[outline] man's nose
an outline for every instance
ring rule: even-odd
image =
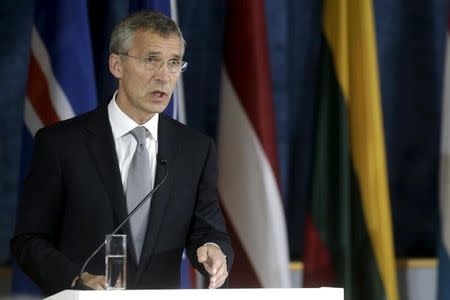
[[[155,69],[155,74],[156,78],[162,81],[168,81],[169,79],[169,71],[167,63],[164,61],[162,61],[159,67]]]

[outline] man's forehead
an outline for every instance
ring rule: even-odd
[[[175,32],[170,32],[164,33],[160,32],[150,29],[139,29],[135,31],[134,36],[138,36],[156,39],[165,40],[177,41],[181,43],[181,39],[179,35]]]
[[[183,50],[183,44],[180,38],[175,34],[167,36],[163,36],[157,32],[146,30],[147,31],[141,30],[135,32],[132,48],[139,48],[147,52],[156,54],[161,53],[167,54],[168,51],[174,54],[178,55],[182,54]]]

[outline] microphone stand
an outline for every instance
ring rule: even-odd
[[[167,160],[161,158],[160,162],[164,168],[164,175],[162,179],[136,206],[128,215],[122,222],[111,234],[116,234],[134,214],[149,198],[151,196],[156,192],[165,181],[168,175]],[[81,276],[85,269],[87,265],[91,260],[105,245],[105,240],[99,246],[88,258],[83,265],[80,272],[77,280],[74,286],[75,289],[86,290],[91,290],[93,289],[85,285],[81,281]]]

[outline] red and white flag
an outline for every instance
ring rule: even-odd
[[[219,165],[219,192],[228,223],[228,229],[232,237],[233,246],[236,253],[234,265],[229,278],[231,287],[290,287],[289,268],[289,257],[285,216],[278,183],[278,167],[273,106],[264,7],[264,1],[256,0],[235,0],[228,2],[228,10],[226,18],[224,62],[222,78],[221,104],[218,147]]]

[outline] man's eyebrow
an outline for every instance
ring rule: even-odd
[[[163,56],[161,51],[150,51],[144,56],[147,57],[154,56],[159,57]],[[177,54],[173,55],[172,55],[170,59],[176,59],[181,60],[182,56]]]
[[[146,55],[146,56],[150,56],[154,55],[157,56],[155,55],[160,55],[163,53],[159,51],[148,51]]]
[[[174,59],[181,60],[181,56],[179,55],[175,55],[171,58]]]

